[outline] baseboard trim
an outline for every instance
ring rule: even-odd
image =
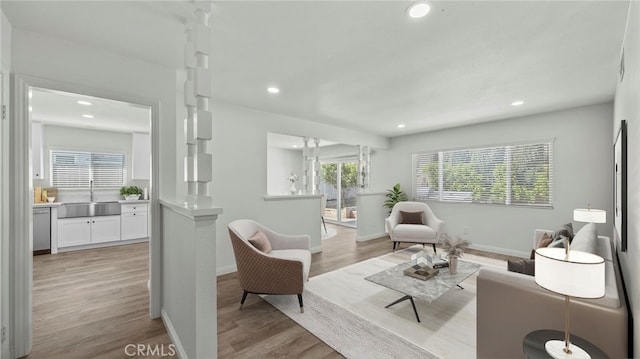
[[[227,274],[232,273],[237,271],[237,267],[235,264],[227,266],[219,267],[216,270],[216,276],[224,275]]]
[[[369,240],[381,238],[387,236],[387,233],[383,232],[378,232],[380,233],[376,233],[364,236],[358,236],[356,237],[356,241],[367,241]]]
[[[525,252],[508,249],[497,247],[482,245],[471,245],[470,248],[489,252],[512,256],[525,258],[529,258],[530,254],[530,252]]]
[[[189,359],[180,340],[169,316],[167,312],[163,308],[161,311],[161,317],[166,329],[169,336],[172,342],[175,346],[176,353],[180,359]]]
[[[106,247],[118,246],[132,244],[136,243],[149,242],[149,238],[145,236],[145,238],[125,240],[97,243],[76,246],[66,247],[58,247],[56,251],[60,253],[80,250],[101,248]]]
[[[322,252],[322,247],[320,246],[316,246],[318,247],[314,247],[310,248],[311,253],[317,253]]]

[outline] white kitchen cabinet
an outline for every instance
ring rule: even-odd
[[[104,216],[92,217],[91,222],[91,243],[99,243],[116,241],[120,241],[121,223],[121,217],[117,215],[113,216]]]
[[[121,211],[121,239],[124,240],[144,238],[148,237],[148,204],[144,203],[137,203],[135,204],[122,204]]]
[[[111,242],[120,240],[121,222],[120,216],[108,216],[86,217],[58,219],[58,247],[60,248],[83,245],[98,243]]]
[[[43,126],[41,122],[32,121],[31,133],[32,135],[32,143],[31,147],[32,155],[32,179],[44,179],[45,177],[43,171]]]
[[[58,248],[90,244],[91,242],[91,217],[81,217],[79,218],[74,218],[58,219]]]

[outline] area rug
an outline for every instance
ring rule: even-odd
[[[326,232],[325,232],[324,228],[321,228],[321,239],[324,240],[334,237],[337,233],[336,229],[332,228],[328,228]]]
[[[365,280],[366,276],[383,270],[409,259],[411,254],[423,249],[420,245],[391,254],[368,260],[311,278],[304,289],[305,313],[300,313],[295,296],[265,296],[268,302],[347,358],[475,358],[476,322],[476,273],[460,284],[464,289],[454,288],[430,304],[419,300],[414,301],[423,323],[416,321],[410,302],[406,301],[385,309],[386,305],[400,298],[402,294]],[[464,259],[486,266],[506,267],[505,262],[478,256],[465,255]]]

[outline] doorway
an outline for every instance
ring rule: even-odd
[[[357,209],[356,204],[358,189],[358,166],[357,162],[352,160],[334,161],[321,161],[320,192],[327,195],[327,204],[324,216],[325,219],[331,222],[352,227],[356,227],[357,223]]]
[[[136,263],[149,264],[149,250],[135,251],[123,247],[120,258],[106,255],[120,246],[132,247],[133,243],[148,242],[149,214],[148,194],[151,183],[150,139],[151,121],[151,107],[82,94],[31,86],[28,89],[29,118],[31,123],[31,178],[33,189],[33,254],[39,256],[33,260],[33,293],[42,293],[59,277],[64,277],[64,271],[44,281],[42,272],[55,273],[56,266],[76,269],[76,290],[72,284],[66,292],[72,294],[73,300],[53,301],[38,294],[33,296],[33,348],[41,348],[51,333],[42,329],[51,326],[49,317],[60,311],[64,312],[67,304],[91,302],[99,308],[115,300],[105,293],[121,290],[122,281],[108,282],[87,292],[87,283],[102,283],[104,274],[109,272],[104,268],[104,260],[121,266],[121,259],[125,258]],[[137,189],[140,194],[138,202],[122,203],[121,191],[124,187]],[[97,258],[79,267],[74,258]],[[47,229],[42,228],[45,221],[36,220],[46,208]],[[148,272],[140,284],[146,286],[148,277]],[[108,291],[91,300],[101,289]],[[56,334],[63,339],[66,328]],[[82,213],[82,208],[94,208],[88,213]]]
[[[31,133],[33,107],[29,109],[30,103],[29,92],[35,88],[68,93],[94,98],[133,104],[147,108],[147,120],[150,149],[148,157],[150,176],[148,180],[149,212],[148,243],[149,254],[147,258],[149,265],[147,286],[149,299],[148,310],[151,318],[157,318],[160,314],[160,243],[155,233],[159,233],[159,224],[157,220],[158,207],[157,203],[158,189],[151,180],[158,177],[158,146],[159,102],[132,96],[122,96],[116,93],[19,75],[13,75],[12,82],[14,117],[10,127],[10,136],[15,139],[9,144],[14,160],[8,167],[13,174],[10,202],[15,209],[11,214],[11,224],[10,232],[15,238],[10,249],[13,260],[10,265],[13,270],[11,281],[13,286],[10,301],[10,325],[13,329],[10,338],[10,343],[13,347],[13,355],[19,357],[27,354],[32,345],[33,335],[33,291],[32,282],[33,274],[32,231],[31,227],[33,223],[32,206],[34,195],[33,160],[31,153],[32,131]],[[83,117],[87,120],[93,120],[88,117]]]

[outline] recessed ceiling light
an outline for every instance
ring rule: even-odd
[[[94,118],[94,116],[90,114],[83,114],[82,117],[92,119],[90,118]]]
[[[87,106],[91,106],[92,104],[91,102],[82,100],[78,100],[80,101],[77,101],[77,103],[83,105]]]
[[[28,94],[28,98],[31,99],[33,95],[33,93],[31,89],[29,89]]]
[[[397,128],[404,128],[407,126],[404,124],[399,124],[398,123]]]
[[[29,106],[28,110],[30,111],[28,112],[32,112],[33,109],[32,106]]]
[[[523,104],[524,104],[524,102],[519,100],[520,101],[516,101],[511,104],[513,106],[519,106]]]
[[[280,89],[276,87],[269,87],[268,86],[267,91],[272,94],[276,94],[280,92]]]
[[[421,18],[427,15],[430,11],[430,5],[425,2],[417,2],[411,5],[410,5],[408,9],[407,10],[407,15],[412,18]]]
[[[297,148],[299,146],[295,144],[292,145],[293,148]]]

